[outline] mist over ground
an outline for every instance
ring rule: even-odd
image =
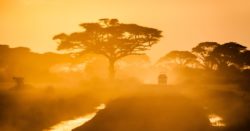
[[[106,109],[99,111],[95,117],[85,124],[75,129],[77,131],[128,131],[142,130],[151,131],[171,130],[180,131],[198,131],[202,130],[206,131],[248,131],[250,120],[249,70],[237,70],[231,67],[226,70],[215,71],[198,68],[191,68],[190,65],[186,66],[173,66],[161,67],[165,64],[152,64],[146,55],[125,57],[117,63],[117,72],[115,81],[108,79],[108,62],[104,57],[92,54],[79,58],[74,58],[69,54],[59,54],[51,53],[39,54],[31,51],[27,48],[23,47],[17,48],[10,48],[5,45],[1,45],[0,66],[0,130],[7,131],[41,131],[50,127],[64,120],[68,120],[94,112],[94,108],[102,103],[106,104]],[[208,116],[211,114],[216,114],[222,117],[226,126],[220,127],[213,127],[209,121]],[[166,73],[168,77],[167,85],[158,85],[158,75],[161,73]]]

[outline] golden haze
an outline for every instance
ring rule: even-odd
[[[137,24],[160,29],[164,32],[164,37],[159,44],[154,47],[149,53],[152,59],[156,60],[166,52],[173,49],[184,50],[189,49],[198,43],[209,40],[224,43],[230,41],[235,41],[242,43],[249,44],[250,27],[247,25],[250,21],[250,1],[246,0],[231,1],[221,0],[206,0],[202,1],[196,0],[178,0],[174,1],[170,0],[148,0],[144,1],[138,0],[107,0],[103,1],[97,0],[1,0],[0,3],[0,43],[4,44],[8,44],[13,47],[20,46],[26,46],[37,52],[55,51],[57,45],[52,39],[52,37],[60,32],[66,32],[68,33],[80,30],[79,24],[85,22],[94,22],[98,19],[103,18],[118,18],[121,22],[128,23],[137,23]]]

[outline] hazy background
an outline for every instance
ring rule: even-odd
[[[193,122],[199,126],[198,131],[206,131],[208,124],[208,114],[216,114],[221,116],[226,124],[225,128],[215,128],[216,131],[233,131],[237,130],[244,131],[249,131],[250,113],[250,93],[249,82],[250,74],[249,61],[243,61],[249,63],[245,69],[229,65],[223,70],[211,70],[167,63],[162,63],[163,67],[154,63],[171,50],[190,50],[200,42],[213,41],[223,44],[232,40],[250,48],[250,41],[249,37],[250,31],[250,0],[145,0],[33,0],[0,0],[0,130],[17,131],[25,131],[29,130],[38,131],[48,128],[62,121],[69,120],[93,112],[94,108],[102,103],[107,104],[107,108],[88,124],[103,130],[102,124],[112,124],[105,130],[116,129],[119,125],[118,120],[134,120],[130,123],[124,122],[121,127],[135,127],[127,124],[142,122],[140,130],[144,130],[146,124],[150,131],[158,131],[153,127],[157,126],[159,130],[163,128],[173,130],[180,127],[189,131],[189,127],[184,127],[187,122],[190,126]],[[133,23],[162,30],[164,37],[146,55],[125,57],[116,63],[117,75],[115,81],[109,81],[108,76],[108,60],[104,57],[93,53],[79,58],[73,59],[69,54],[45,53],[50,51],[55,52],[58,45],[52,40],[53,36],[61,32],[71,33],[82,30],[78,24],[88,22],[96,22],[99,18],[118,18],[122,23]],[[158,74],[167,72],[168,85],[158,86],[157,82]],[[173,123],[166,125],[163,118],[181,118],[179,119],[170,119]],[[13,76],[25,80],[19,83],[13,80]],[[86,131],[87,127],[83,126],[81,131]],[[139,116],[132,115],[140,112]],[[88,130],[99,131],[93,128]],[[144,124],[144,120],[149,123]],[[123,128],[127,131],[131,129]],[[194,117],[198,115],[202,117]]]
[[[21,46],[26,46],[37,52],[55,51],[57,45],[52,39],[53,36],[61,32],[66,32],[68,33],[80,30],[79,24],[85,22],[96,22],[98,19],[107,17],[112,18],[118,18],[121,22],[128,23],[136,23],[140,25],[157,28],[163,30],[164,38],[149,52],[150,58],[154,61],[168,51],[176,49],[181,50],[185,50],[189,49],[198,43],[209,40],[224,43],[230,41],[236,41],[250,47],[249,33],[250,35],[250,28],[249,24],[250,20],[250,0],[174,0],[176,1],[168,0],[113,0],[75,0],[0,0],[0,43],[4,44],[8,44],[12,47]]]

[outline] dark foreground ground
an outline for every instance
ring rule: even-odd
[[[144,96],[142,97],[136,97],[120,99],[114,101],[107,105],[107,109],[100,111],[96,117],[84,125],[74,130],[75,131],[165,131],[169,130],[176,131],[209,131],[211,127],[209,126],[209,122],[207,118],[205,110],[195,104],[187,99],[179,96]]]
[[[114,84],[106,83],[97,82],[93,83],[85,83],[77,88],[52,88],[37,89],[9,90],[4,90],[0,91],[0,131],[41,131],[50,127],[62,121],[69,120],[93,112],[95,107],[104,102],[107,108],[98,112],[96,116],[90,121],[74,130],[75,131],[168,131],[166,130],[175,131],[250,131],[250,101],[249,93],[243,92],[233,85],[184,85],[168,86],[168,87],[153,85],[149,85],[131,84],[127,82],[119,82]],[[222,117],[227,127],[212,127],[208,119],[208,114],[215,113]]]
[[[189,89],[191,88],[183,88],[179,90],[181,88],[170,87],[166,88],[164,87],[154,86],[154,89],[150,89],[132,96],[119,99],[113,101],[108,104],[106,109],[101,111],[91,120],[85,124],[73,130],[74,131],[169,131],[240,131],[250,131],[249,101],[245,97],[246,94],[235,91],[235,87],[233,90],[219,90],[215,87],[209,90],[196,90],[197,88]],[[208,119],[208,115],[211,113],[216,113],[223,117],[226,127],[212,127]]]

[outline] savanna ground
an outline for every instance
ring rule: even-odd
[[[102,118],[107,122],[111,122],[110,128],[106,127],[106,130],[114,129],[119,129],[114,121],[121,120],[126,128],[122,128],[134,130],[143,128],[137,128],[133,129],[134,126],[129,125],[124,118],[128,117],[129,120],[139,121],[143,119],[148,119],[148,122],[162,122],[158,116],[167,116],[171,114],[181,114],[179,117],[169,116],[177,119],[171,119],[172,125],[161,126],[158,130],[165,129],[175,129],[178,125],[188,123],[194,123],[194,127],[198,125],[202,127],[194,129],[207,129],[208,120],[207,116],[212,113],[220,115],[224,120],[226,127],[219,128],[222,130],[249,130],[249,111],[250,103],[249,94],[240,90],[236,85],[231,85],[219,84],[213,85],[181,84],[172,86],[164,87],[156,85],[146,85],[136,81],[126,80],[117,81],[113,82],[101,80],[85,81],[74,87],[67,85],[54,87],[38,88],[34,87],[21,90],[1,90],[1,130],[14,131],[19,131],[32,130],[36,131],[47,129],[53,125],[61,121],[75,118],[93,112],[95,107],[102,103],[107,104],[107,116],[111,113],[113,117],[106,117]],[[128,110],[139,115],[128,116]],[[99,123],[101,128],[102,127],[101,123],[95,122],[97,128]],[[180,129],[183,129],[189,130],[190,127]],[[155,130],[158,128],[154,128],[150,130]],[[153,127],[147,128],[149,130]],[[209,128],[209,130],[215,130],[210,128]],[[145,122],[142,126],[145,126]],[[90,130],[96,130],[94,128]],[[98,113],[96,117],[98,118]]]

